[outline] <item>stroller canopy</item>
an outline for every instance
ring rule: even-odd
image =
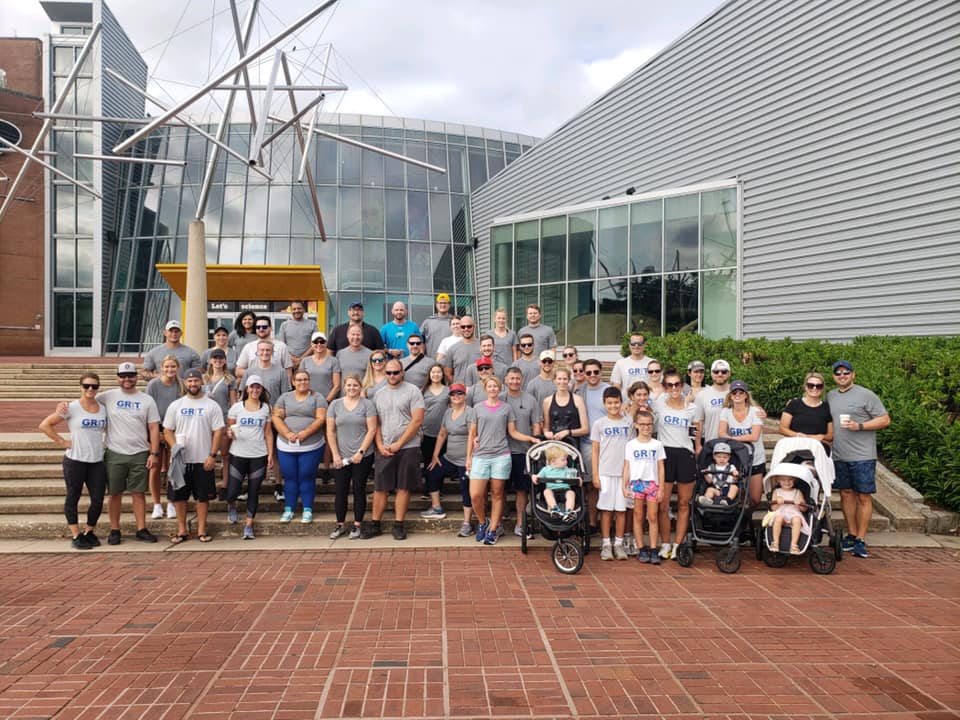
[[[778,475],[788,475],[807,482],[810,488],[811,500],[819,504],[820,492],[829,497],[834,479],[834,468],[821,442],[812,438],[802,437],[790,437],[779,440],[774,449],[771,460],[772,470],[768,472],[763,481],[764,492],[769,493],[773,488],[772,477]],[[808,466],[798,463],[786,463],[784,459],[797,454],[806,454],[812,457],[815,473],[811,473]],[[796,468],[801,468],[806,471],[806,476],[798,474]]]

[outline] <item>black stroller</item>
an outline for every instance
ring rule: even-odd
[[[578,450],[568,443],[550,440],[534,444],[526,453],[526,468],[529,475],[538,474],[546,465],[546,450],[551,447],[559,447],[568,457],[567,466],[576,471],[576,477],[567,481],[576,495],[575,508],[568,516],[557,516],[546,505],[544,498],[545,483],[533,484],[532,500],[521,517],[521,552],[527,553],[527,537],[530,532],[541,534],[545,539],[554,542],[551,556],[555,566],[561,573],[572,574],[579,572],[589,551],[590,539],[589,518],[582,489],[583,475],[582,458]]]
[[[752,447],[731,439],[713,439],[705,443],[697,459],[698,473],[690,516],[689,533],[677,550],[677,562],[684,567],[692,566],[696,548],[700,543],[719,547],[716,557],[717,568],[724,573],[736,573],[741,567],[739,548],[742,536],[750,533],[751,513],[749,499],[749,481],[752,462]],[[705,476],[713,460],[713,454],[717,445],[726,444],[730,451],[730,464],[737,469],[737,476],[714,473],[716,483],[737,487],[736,497],[729,501],[723,496],[710,501],[705,494],[710,485]]]

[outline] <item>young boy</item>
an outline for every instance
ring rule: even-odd
[[[727,443],[721,442],[714,445],[713,456],[713,462],[704,473],[704,479],[708,486],[698,500],[698,504],[705,505],[717,504],[725,506],[733,504],[739,492],[737,481],[740,472],[730,463],[731,449]]]
[[[532,475],[531,479],[534,484],[538,484],[542,480],[547,480],[544,492],[544,502],[553,515],[565,519],[571,516],[575,508],[576,494],[564,480],[575,478],[577,474],[576,469],[568,467],[568,455],[562,448],[551,446],[545,450],[547,465],[537,474]],[[556,498],[556,492],[565,492],[565,507],[561,508]]]
[[[640,562],[659,565],[661,560],[657,550],[659,535],[659,522],[658,517],[659,503],[663,501],[663,486],[665,478],[665,451],[662,443],[652,438],[654,423],[653,413],[646,407],[638,407],[634,415],[634,425],[638,436],[627,443],[622,473],[622,491],[625,497],[634,497],[634,532],[637,538],[642,538],[644,504],[648,523],[650,545],[639,550],[638,557]]]
[[[621,484],[623,464],[627,443],[634,435],[631,420],[621,415],[622,400],[620,391],[614,387],[608,387],[603,391],[602,399],[606,415],[593,422],[590,438],[592,442],[592,484],[598,491],[597,508],[600,513],[600,523],[602,539],[601,560],[626,560],[628,556],[625,538],[626,510],[634,505],[632,495],[628,498],[622,491]],[[613,523],[615,532],[614,543],[611,548],[611,527]]]

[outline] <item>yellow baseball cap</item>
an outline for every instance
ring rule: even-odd
[[[449,294],[445,293],[439,293],[436,297],[436,301],[439,302],[443,301],[448,302],[450,302],[450,298]]]

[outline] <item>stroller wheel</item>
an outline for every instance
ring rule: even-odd
[[[789,560],[789,556],[784,553],[774,552],[770,550],[764,544],[763,553],[763,560],[770,568],[781,568],[785,566]]]
[[[832,540],[832,545],[835,561],[838,562],[842,560],[843,553],[842,550],[842,534],[839,529],[834,529]]]
[[[756,559],[759,561],[763,559],[763,553],[765,529],[761,526],[756,529],[755,538],[755,551]]]
[[[521,550],[523,554],[527,554],[528,550],[527,546],[528,542],[527,534],[528,532],[528,517],[526,511],[522,511],[520,518],[522,535],[521,536]]]
[[[685,541],[678,546],[676,550],[676,558],[679,565],[683,567],[688,567],[692,566],[694,559],[694,549],[690,542]]]
[[[555,542],[552,553],[552,558],[555,566],[561,573],[568,574],[576,574],[582,568],[584,561],[584,555],[579,544],[569,539],[562,539]]]
[[[829,552],[818,546],[812,548],[812,551],[809,556],[809,563],[812,571],[817,574],[824,575],[831,574],[835,569],[837,560],[833,553]]]
[[[741,566],[741,561],[738,544],[733,544],[728,548],[719,550],[716,557],[716,563],[718,568],[722,573],[731,574],[737,573]]]

